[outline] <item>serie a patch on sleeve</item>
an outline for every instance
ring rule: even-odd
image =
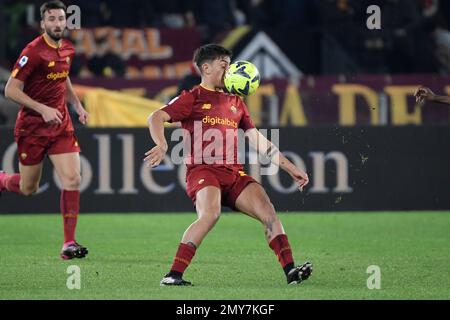
[[[28,61],[28,57],[27,56],[23,56],[20,60],[19,63],[20,67],[21,67],[25,66]]]

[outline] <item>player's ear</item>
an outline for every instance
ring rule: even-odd
[[[40,25],[41,29],[45,29],[44,26],[44,18],[42,18],[40,22]]]
[[[209,74],[210,66],[207,62],[206,62],[202,64],[201,67],[201,73],[204,74]]]

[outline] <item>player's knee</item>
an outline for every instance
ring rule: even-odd
[[[220,210],[216,210],[218,211],[214,211],[214,212],[211,216],[211,220],[215,223],[219,220],[220,216]]]
[[[206,211],[203,215],[202,213],[201,217],[198,219],[205,223],[209,225],[213,225],[219,220],[220,216],[220,209],[218,208],[211,208],[213,209]]]
[[[65,189],[69,189],[72,190],[77,189],[80,187],[81,183],[81,178],[80,174],[76,173],[72,174],[71,174],[64,177],[64,181],[63,184]]]
[[[273,205],[270,201],[266,201],[261,205],[260,212],[264,214],[264,216],[275,217],[276,217],[276,213],[275,209]]]
[[[214,224],[219,220],[220,216],[220,212],[216,212],[212,213],[207,216],[207,220]]]
[[[270,202],[268,202],[261,206],[261,207],[259,211],[261,215],[261,222],[265,224],[269,223],[272,224],[277,221],[279,220],[274,207],[272,203]]]

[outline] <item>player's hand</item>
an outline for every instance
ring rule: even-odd
[[[293,171],[289,173],[291,176],[296,182],[300,191],[303,191],[303,189],[309,182],[309,178],[306,172],[297,168],[295,168],[294,171]]]
[[[79,121],[84,125],[86,125],[88,121],[89,115],[85,109],[81,106],[80,105],[77,109],[77,113],[79,116]]]
[[[415,91],[414,95],[416,99],[416,103],[422,104],[423,103],[427,100],[436,95],[429,89],[429,88],[421,86]]]
[[[62,124],[62,121],[63,117],[60,111],[54,108],[53,108],[46,106],[45,105],[41,112],[41,115],[45,122],[45,123],[50,124]]]
[[[149,167],[153,167],[151,168],[158,166],[164,158],[167,151],[167,146],[163,146],[157,145],[147,152],[145,153],[145,157],[143,161],[147,163],[146,166]]]

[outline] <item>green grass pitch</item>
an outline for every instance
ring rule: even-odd
[[[184,277],[196,286],[179,288],[158,286],[160,279],[170,266],[179,241],[184,230],[195,218],[194,214],[86,214],[79,217],[77,239],[91,251],[86,259],[65,261],[59,259],[62,234],[62,223],[60,215],[0,215],[0,299],[244,299],[276,300],[281,299],[450,299],[450,212],[384,212],[380,213],[324,213],[280,214],[291,243],[297,264],[309,259],[314,265],[314,272],[309,280],[298,286],[288,286],[276,257],[265,242],[263,230],[259,223],[243,215],[226,213],[204,241]],[[81,271],[81,289],[69,290],[65,284],[69,276],[66,272],[69,265],[78,265]],[[381,289],[368,290],[367,284],[369,265],[378,265],[381,271]]]

